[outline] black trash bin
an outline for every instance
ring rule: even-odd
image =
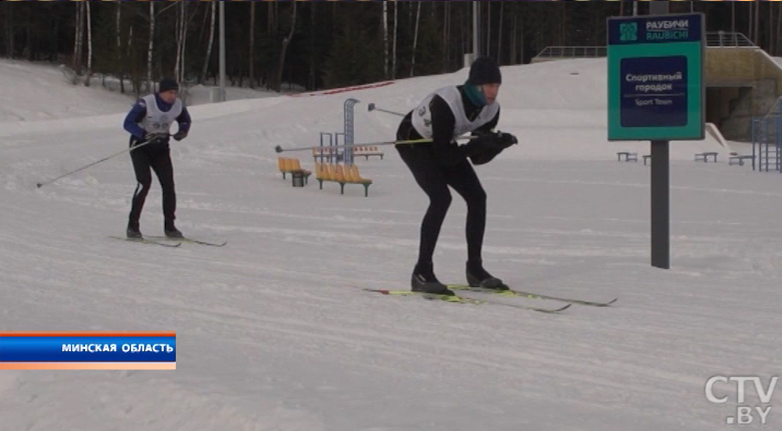
[[[292,180],[292,186],[295,187],[304,187],[305,183],[304,179],[304,175],[302,171],[291,172]]]

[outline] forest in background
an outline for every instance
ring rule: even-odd
[[[305,2],[227,2],[225,3],[226,72],[229,85],[283,91],[283,86],[311,91],[416,76],[452,72],[463,67],[464,54],[472,52],[473,1]],[[54,62],[67,66],[69,80],[76,84],[90,85],[90,77],[123,77],[121,91],[138,94],[150,90],[150,84],[167,75],[189,84],[217,82],[218,69],[219,6],[213,1],[141,2],[0,2],[0,55],[7,58]],[[480,54],[493,57],[502,65],[527,63],[547,46],[605,46],[607,17],[648,13],[648,2],[558,2],[484,1],[480,3]],[[705,12],[708,31],[739,31],[774,56],[782,52],[782,4],[775,2],[670,2],[670,13]]]

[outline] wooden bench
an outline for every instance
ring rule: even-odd
[[[304,176],[305,185],[308,181],[308,178],[312,172],[308,170],[301,168],[298,158],[294,158],[278,157],[278,169],[282,174],[284,180],[287,173],[300,173]]]
[[[729,165],[737,164],[741,166],[745,165],[744,164],[744,160],[751,160],[756,156],[748,155],[735,155],[730,157],[729,158]],[[733,162],[735,161],[736,163]]]
[[[363,156],[367,161],[370,156],[379,156],[382,161],[384,153],[379,150],[377,146],[354,146],[354,157],[359,156]]]
[[[716,163],[717,161],[717,157],[718,153],[716,152],[703,152],[705,153],[700,153],[693,155],[695,156],[694,161],[703,160],[704,162],[708,162],[708,157],[710,156],[712,157],[714,162]]]
[[[633,152],[617,152],[617,155],[618,161],[621,161],[623,156],[626,162],[632,161],[637,162],[637,153]]]
[[[365,193],[365,197],[368,197],[368,188],[374,182],[370,179],[362,178],[359,172],[357,165],[345,165],[320,163],[316,162],[316,178],[319,182],[321,190],[323,187],[323,182],[336,182],[340,184],[341,190],[341,194],[344,194],[344,186],[347,184],[359,184],[364,186]]]

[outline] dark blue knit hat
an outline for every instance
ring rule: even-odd
[[[500,69],[496,62],[491,57],[480,57],[473,62],[471,66],[467,83],[472,85],[495,84],[501,84],[502,80]]]
[[[178,91],[179,90],[179,86],[176,80],[171,78],[163,78],[159,83],[159,87],[158,91],[162,93],[167,91],[174,90]]]

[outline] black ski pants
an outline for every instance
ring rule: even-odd
[[[168,143],[153,143],[134,150],[130,153],[137,182],[137,186],[133,195],[131,211],[129,217],[129,225],[138,227],[142,210],[152,182],[151,170],[155,172],[162,189],[162,199],[163,211],[166,225],[172,224],[175,219],[176,201],[175,187],[173,175],[173,168]]]
[[[466,236],[469,260],[480,262],[486,222],[486,194],[471,164],[466,159],[455,165],[443,165],[438,161],[429,144],[396,145],[401,157],[411,171],[417,183],[429,197],[430,203],[421,225],[418,264],[431,263],[442,224],[452,200],[449,186],[462,196],[467,205]]]

